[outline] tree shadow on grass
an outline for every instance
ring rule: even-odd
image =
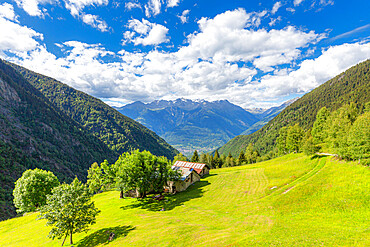
[[[137,208],[145,209],[151,211],[159,211],[163,210],[168,211],[173,209],[184,204],[184,202],[197,198],[200,198],[203,194],[202,188],[210,184],[208,181],[199,181],[194,184],[188,187],[186,191],[181,192],[174,195],[170,194],[166,195],[164,200],[159,201],[154,199],[150,196],[146,198],[136,200],[132,203],[128,205],[120,207],[122,210]]]
[[[109,244],[107,243],[114,241],[119,238],[123,236],[123,237],[127,236],[129,232],[135,229],[135,227],[131,226],[117,226],[115,227],[103,228],[87,236],[76,243],[76,247],[87,247],[85,246],[93,247],[102,244]],[[110,241],[109,239],[111,233],[114,233],[114,238]]]

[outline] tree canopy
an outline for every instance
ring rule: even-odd
[[[195,163],[199,162],[199,156],[197,150],[195,150],[191,159],[191,162],[197,162]]]
[[[60,239],[64,236],[63,244],[68,235],[70,236],[70,244],[73,244],[72,233],[86,232],[88,231],[88,227],[96,222],[96,216],[100,211],[95,207],[94,202],[91,202],[91,195],[85,185],[80,182],[76,177],[71,184],[63,184],[53,189],[52,194],[47,196],[46,205],[41,208],[39,219],[47,219],[47,226],[53,226],[48,236],[53,239],[56,238]]]
[[[22,175],[15,183],[15,188],[13,192],[14,200],[14,204],[17,209],[17,213],[29,212],[34,211],[42,206],[46,204],[46,196],[51,193],[53,188],[59,185],[58,179],[52,172],[43,170],[37,168],[33,170],[26,170]]]

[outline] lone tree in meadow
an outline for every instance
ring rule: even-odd
[[[63,245],[68,235],[70,236],[70,244],[73,244],[72,233],[87,232],[90,225],[96,223],[96,215],[101,212],[95,207],[94,202],[91,202],[91,195],[85,185],[80,182],[76,177],[71,184],[63,184],[53,189],[52,194],[47,196],[46,205],[41,208],[39,219],[47,219],[47,226],[53,226],[48,236],[53,239],[56,238],[61,239],[64,235]]]
[[[53,188],[59,185],[58,179],[52,172],[39,169],[35,168],[37,169],[31,170],[26,170],[22,175],[15,183],[15,188],[13,191],[14,200],[13,201],[18,213],[28,212],[32,212],[45,205],[46,201],[46,196],[51,193]]]

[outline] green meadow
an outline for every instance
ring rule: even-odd
[[[74,235],[74,246],[250,246],[370,246],[370,169],[353,162],[336,161],[326,157],[311,158],[300,154],[292,154],[275,159],[250,165],[212,170],[210,175],[193,185],[185,192],[166,197],[165,201],[156,201],[150,198],[140,200],[129,198],[119,199],[119,191],[104,192],[93,197],[96,205],[101,211],[96,222],[88,232]],[[61,246],[62,240],[52,240],[47,237],[50,228],[45,225],[45,220],[36,220],[38,213],[28,215],[0,222],[0,246]],[[111,231],[115,233],[114,239],[110,242],[107,237]]]

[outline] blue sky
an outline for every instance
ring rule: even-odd
[[[112,105],[120,105],[139,100],[145,102],[161,99],[172,99],[181,98],[215,100],[226,99],[243,107],[270,107],[304,94],[357,63],[370,58],[370,1],[364,0],[303,0],[269,1],[239,0],[235,1],[157,0],[133,1],[101,0],[0,0],[0,57],[24,66],[35,71],[55,78],[69,85],[99,98]]]

